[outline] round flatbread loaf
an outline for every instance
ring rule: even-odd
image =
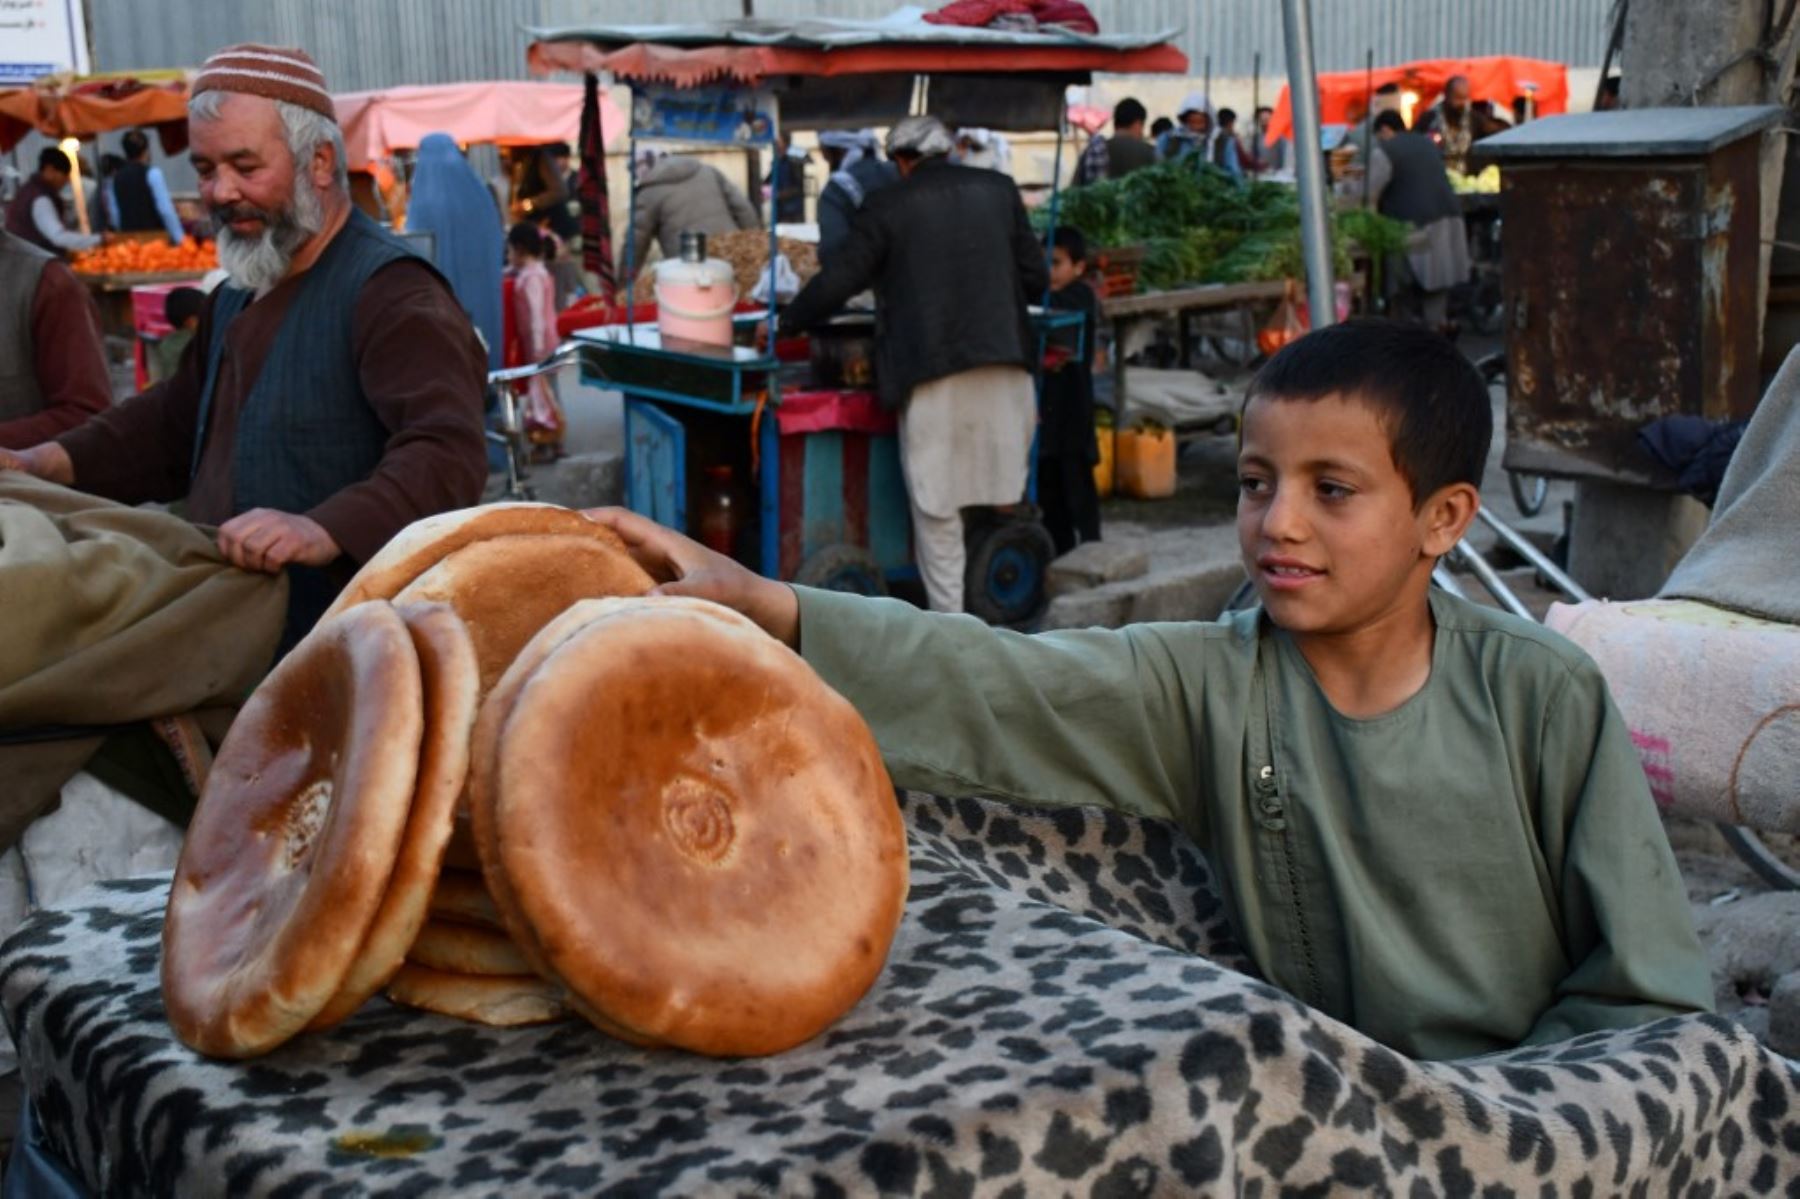
[[[546,1023],[568,1018],[569,1012],[560,1000],[561,988],[533,975],[509,976],[470,976],[439,971],[407,963],[388,985],[387,996],[398,1004],[495,1027],[512,1027]]]
[[[457,922],[430,920],[423,925],[416,940],[406,954],[407,960],[415,964],[450,973],[500,976],[536,973],[505,932]]]
[[[575,602],[594,597],[643,595],[654,582],[623,549],[586,534],[515,534],[472,543],[450,553],[400,591],[393,602],[439,602],[451,605],[471,629],[480,666],[482,691],[489,691],[518,653],[545,624]]]
[[[473,870],[447,868],[440,874],[430,900],[430,913],[433,919],[473,925],[493,929],[504,929],[499,913],[478,869]]]
[[[538,667],[562,644],[588,624],[612,612],[613,600],[597,599],[578,602],[547,623],[519,653],[483,701],[472,733],[466,827],[477,858],[477,866],[508,934],[538,974],[555,978],[536,941],[535,933],[515,901],[499,857],[497,824],[494,815],[495,779],[501,730],[516,698]],[[749,632],[760,632],[750,620],[720,606],[683,597],[667,597],[655,601],[672,609],[690,611],[722,621]],[[609,1032],[637,1043],[652,1044],[652,1039],[621,1030],[589,1012],[583,1012]],[[463,813],[459,812],[451,856],[457,856],[464,829]]]
[[[390,599],[446,557],[460,549],[482,541],[528,535],[566,535],[587,537],[624,553],[624,544],[610,529],[570,509],[538,503],[499,503],[449,512],[416,521],[396,535],[359,570],[326,614],[331,616],[367,599]]]
[[[491,830],[479,811],[472,814],[488,878],[498,873],[550,971],[584,1007],[634,1034],[701,1053],[743,1057],[780,1052],[813,1037],[855,1004],[879,976],[908,891],[904,826],[875,742],[860,717],[795,654],[739,617],[702,603],[645,598],[583,604],[587,618],[536,664],[505,711],[490,770]]]
[[[414,795],[424,723],[420,663],[406,624],[389,604],[371,602],[323,622],[278,664],[244,706],[223,743],[187,835],[171,888],[163,936],[162,991],[170,1026],[185,1044],[211,1057],[246,1057],[269,1051],[305,1027],[340,989],[388,891]]]
[[[478,704],[479,674],[474,646],[461,619],[446,604],[397,605],[420,660],[424,708],[424,736],[415,791],[401,847],[383,902],[348,975],[335,996],[308,1026],[323,1029],[346,1019],[387,984],[403,963],[425,920],[452,828],[454,811],[466,781],[469,739]]]

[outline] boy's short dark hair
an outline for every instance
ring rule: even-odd
[[[1113,113],[1113,123],[1115,131],[1133,126],[1147,119],[1147,110],[1141,102],[1134,98],[1127,97],[1116,104]]]
[[[1085,237],[1079,229],[1066,225],[1057,225],[1050,235],[1050,245],[1054,248],[1061,248],[1073,264],[1084,265],[1088,263],[1088,249]]]
[[[1407,128],[1404,118],[1398,113],[1391,110],[1385,110],[1377,115],[1372,126],[1376,131],[1389,130],[1396,132],[1405,132]]]
[[[149,148],[149,139],[142,129],[133,129],[125,133],[121,141],[122,150],[127,159],[135,160],[148,152]]]
[[[164,319],[173,328],[179,330],[185,325],[186,321],[199,315],[205,294],[201,290],[191,287],[178,287],[166,294],[164,302]]]
[[[1408,482],[1416,505],[1451,483],[1481,484],[1492,437],[1492,411],[1488,390],[1476,368],[1444,336],[1425,328],[1374,318],[1357,318],[1308,333],[1281,349],[1256,373],[1246,394],[1245,409],[1256,397],[1282,401],[1314,401],[1331,395],[1356,396],[1380,411],[1395,465]]]
[[[1255,108],[1252,118],[1259,117],[1265,114],[1273,115],[1273,108],[1267,105],[1262,105]]]
[[[1153,136],[1157,136],[1174,129],[1174,122],[1170,117],[1158,117],[1151,127],[1150,131]]]
[[[1237,120],[1238,114],[1233,108],[1225,107],[1218,110],[1218,123],[1222,126],[1228,125],[1233,123]]]
[[[38,161],[39,165],[39,171],[52,170],[67,175],[72,172],[72,164],[68,155],[60,149],[54,146],[44,147],[40,153]]]

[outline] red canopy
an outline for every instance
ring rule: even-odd
[[[1377,69],[1371,74],[1362,69],[1318,75],[1322,124],[1349,124],[1352,112],[1359,112],[1371,89],[1393,82],[1418,95],[1418,113],[1438,99],[1451,76],[1462,75],[1469,79],[1473,101],[1491,101],[1500,115],[1510,120],[1513,98],[1527,95],[1526,84],[1536,84],[1536,112],[1540,115],[1560,114],[1567,110],[1569,91],[1566,66],[1556,62],[1509,56],[1493,56],[1476,58],[1426,60]],[[1267,137],[1271,139],[1292,136],[1292,118],[1289,90],[1284,85],[1273,113]]]
[[[144,126],[156,127],[166,151],[173,153],[185,145],[187,86],[184,77],[164,82],[148,82],[132,77],[50,78],[28,87],[0,89],[0,151],[9,150],[33,130],[57,141],[69,137],[85,138],[120,129]]]
[[[1185,55],[1167,43],[1138,49],[1117,50],[1074,43],[1049,46],[914,43],[870,44],[822,49],[734,45],[712,45],[690,49],[652,43],[636,43],[610,50],[589,41],[572,40],[536,41],[527,49],[528,62],[534,73],[611,71],[616,78],[632,81],[662,81],[685,87],[726,78],[749,84],[774,75],[845,76],[873,74],[1002,73],[1101,71],[1116,73],[1183,73],[1189,68]]]
[[[423,137],[434,132],[445,132],[460,144],[487,143],[505,146],[531,145],[574,140],[580,127],[583,98],[582,85],[534,82],[471,82],[442,85],[405,86],[336,95],[333,100],[344,135],[349,169],[359,169],[398,150],[416,149]],[[624,134],[624,117],[604,92],[600,94],[600,110],[606,139],[611,143]]]

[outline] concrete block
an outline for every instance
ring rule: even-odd
[[[1095,627],[1117,628],[1127,622],[1126,607],[1129,596],[1109,587],[1079,591],[1053,598],[1040,625],[1041,629],[1081,629]]]
[[[1235,561],[1206,563],[1194,568],[1167,572],[1123,585],[1132,595],[1127,607],[1127,620],[1131,623],[1159,621],[1209,621],[1215,619],[1243,578],[1242,567]]]
[[[1078,590],[1143,576],[1149,569],[1148,553],[1141,547],[1127,543],[1102,540],[1081,545],[1051,563],[1047,573],[1046,583],[1050,596],[1061,596]]]
[[[1769,1027],[1767,1042],[1773,1050],[1790,1058],[1800,1060],[1800,969],[1779,978],[1772,991],[1768,1007]]]

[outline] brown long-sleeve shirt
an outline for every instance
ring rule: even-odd
[[[418,518],[478,502],[487,474],[482,414],[486,359],[466,314],[444,284],[424,264],[404,259],[380,269],[362,287],[352,319],[352,348],[362,389],[390,437],[374,474],[303,513],[325,529],[353,562],[364,562],[401,529]],[[198,523],[218,524],[233,516],[232,458],[238,419],[297,292],[297,279],[289,279],[247,307],[228,328],[201,458],[190,482],[190,467],[211,339],[212,297],[202,309],[199,326],[174,376],[58,439],[73,460],[77,488],[127,503],[187,499],[187,516]]]
[[[84,285],[64,263],[46,261],[34,292],[30,315],[33,350],[33,367],[45,406],[36,413],[0,423],[0,448],[23,449],[38,445],[82,424],[110,407],[111,389],[98,312]]]

